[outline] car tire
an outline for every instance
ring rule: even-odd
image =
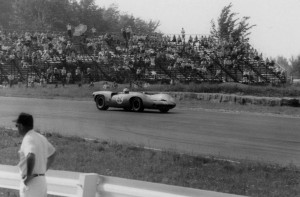
[[[96,99],[96,107],[100,110],[107,110],[109,108],[106,104],[105,98],[102,94],[101,96],[97,96]]]
[[[132,107],[132,110],[136,112],[140,112],[144,111],[144,108],[143,103],[141,99],[136,97],[137,98],[133,98],[131,103]]]

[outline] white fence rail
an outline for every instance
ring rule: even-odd
[[[48,194],[50,194],[65,197],[243,197],[237,195],[214,192],[183,187],[174,186],[133,180],[99,175],[94,173],[82,173],[63,171],[50,170],[46,173],[46,177],[48,185]],[[18,190],[20,182],[20,176],[16,166],[0,165],[0,188],[4,188]]]

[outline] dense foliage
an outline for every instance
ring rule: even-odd
[[[160,22],[151,20],[147,21],[144,20],[125,13],[120,13],[117,6],[113,4],[107,8],[103,7],[99,7],[96,5],[94,0],[81,0],[79,1],[73,0],[0,0],[0,24],[6,29],[41,30],[62,31],[66,30],[66,26],[69,22],[72,26],[76,26],[82,23],[86,25],[90,28],[95,27],[100,32],[119,32],[121,28],[130,25],[134,31],[139,31],[142,33],[153,33],[160,24]]]
[[[234,17],[238,14],[231,11],[232,6],[231,2],[229,5],[224,7],[222,10],[220,15],[218,19],[217,26],[216,25],[214,21],[212,21],[212,25],[211,34],[216,38],[219,40],[224,41],[229,41],[232,39],[233,41],[237,41],[243,38],[246,39],[249,34],[251,33],[250,30],[256,25],[251,25],[247,22],[250,18],[251,17],[236,18]]]
[[[291,65],[292,71],[291,71],[293,75],[293,76],[300,77],[300,55],[295,58],[291,58]]]

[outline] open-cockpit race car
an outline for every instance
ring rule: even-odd
[[[125,110],[130,111],[141,112],[145,109],[158,109],[160,112],[165,113],[176,106],[176,103],[174,98],[167,94],[163,93],[154,94],[141,92],[130,92],[126,87],[123,92],[101,91],[93,92],[94,101],[96,102],[96,107],[100,110],[106,110],[110,107],[118,108],[122,108]]]

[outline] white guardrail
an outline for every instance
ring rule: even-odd
[[[46,173],[46,177],[48,185],[48,194],[65,197],[243,197],[236,195],[202,190],[154,183],[142,181],[138,181],[114,177],[104,176],[93,173],[83,173],[63,171],[50,170]],[[21,179],[16,166],[4,165],[0,165],[0,188],[4,188],[18,190]]]

